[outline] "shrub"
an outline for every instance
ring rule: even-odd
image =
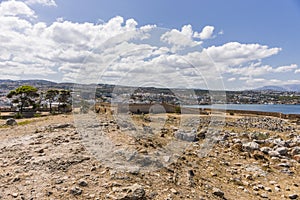
[[[15,119],[19,119],[23,118],[23,115],[22,114],[18,112],[18,114],[17,112],[14,116]]]
[[[40,113],[36,113],[35,112],[34,117],[41,117],[41,114]]]
[[[175,109],[175,113],[180,114],[181,113],[181,109],[180,106],[176,106]]]

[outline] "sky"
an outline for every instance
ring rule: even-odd
[[[296,0],[243,0],[189,0],[185,1],[163,0],[111,0],[107,1],[99,0],[5,0],[0,2],[0,79],[44,79],[58,82],[103,83],[138,86],[172,87],[235,90],[251,89],[269,85],[300,84],[300,3]]]

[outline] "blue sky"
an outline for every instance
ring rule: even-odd
[[[151,74],[157,77],[147,81],[149,85],[160,80],[162,86],[171,87],[178,87],[185,85],[192,87],[200,87],[234,89],[242,89],[253,88],[267,85],[300,84],[300,3],[295,0],[267,0],[263,1],[255,0],[248,1],[232,0],[225,1],[219,0],[202,1],[198,0],[177,1],[139,0],[112,0],[108,1],[96,0],[13,0],[0,2],[0,19],[3,26],[2,39],[6,42],[0,44],[4,56],[0,57],[1,78],[22,79],[45,79],[57,81],[82,81],[83,77],[91,76],[89,80],[97,80],[109,83],[126,83],[134,77],[141,77],[141,80],[130,84],[148,84],[142,81]],[[110,58],[107,54],[102,53],[97,57],[95,49],[102,48],[100,44],[117,35],[128,35],[127,31],[134,32],[150,24],[152,28],[151,34],[158,34],[153,29],[166,28],[170,30],[167,34],[163,33],[159,36],[150,36],[157,43],[150,47],[155,49],[155,59],[150,62],[154,55],[148,57],[144,54],[143,62],[133,63],[132,60],[138,60],[141,55],[129,55],[126,60],[119,60],[109,65],[103,61],[95,68],[95,63],[87,63],[88,58]],[[141,37],[139,42],[124,38],[127,45],[135,44],[134,48],[141,48]],[[116,47],[127,48],[122,45],[117,47],[110,44],[115,50],[110,56],[116,56],[123,52]],[[190,69],[181,63],[180,58],[192,63],[195,69]],[[100,73],[96,75],[86,74],[87,69],[92,69]],[[167,52],[158,55],[156,49],[168,48]],[[98,41],[98,45],[83,43],[92,40]],[[197,61],[196,57],[191,56],[193,52],[197,52],[201,62]],[[161,81],[165,79],[163,73],[167,73],[171,77],[166,81]],[[183,40],[178,33],[188,37]],[[36,44],[36,48],[30,48],[31,44]],[[110,28],[117,24],[119,28]],[[203,57],[201,53],[205,52],[207,56]],[[187,80],[191,80],[187,84],[183,83]],[[206,73],[209,68],[212,73]],[[185,54],[181,51],[185,47]],[[21,57],[27,53],[31,55]],[[177,75],[170,73],[176,71]]]

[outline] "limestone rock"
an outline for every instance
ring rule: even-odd
[[[10,118],[6,120],[6,125],[12,126],[17,125],[17,121],[15,119],[11,118]]]
[[[287,155],[288,149],[287,147],[280,147],[275,150],[276,151],[281,155],[283,156]]]
[[[290,200],[291,199],[297,199],[298,197],[298,195],[296,194],[292,194],[288,196]]]
[[[212,194],[221,198],[225,197],[224,196],[224,192],[221,190],[217,188],[213,188],[213,190]]]
[[[243,144],[243,149],[246,151],[250,151],[259,150],[259,144],[255,142],[250,142]]]

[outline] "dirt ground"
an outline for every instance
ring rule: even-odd
[[[144,199],[254,199],[299,199],[300,192],[300,134],[299,125],[282,119],[260,116],[197,116],[173,114],[133,115],[124,116],[128,120],[104,114],[85,116],[69,114],[17,120],[18,125],[13,126],[1,125],[5,124],[5,120],[0,120],[0,199],[121,199],[125,200]],[[204,156],[198,153],[207,150]],[[96,124],[91,123],[89,119],[95,120]]]

